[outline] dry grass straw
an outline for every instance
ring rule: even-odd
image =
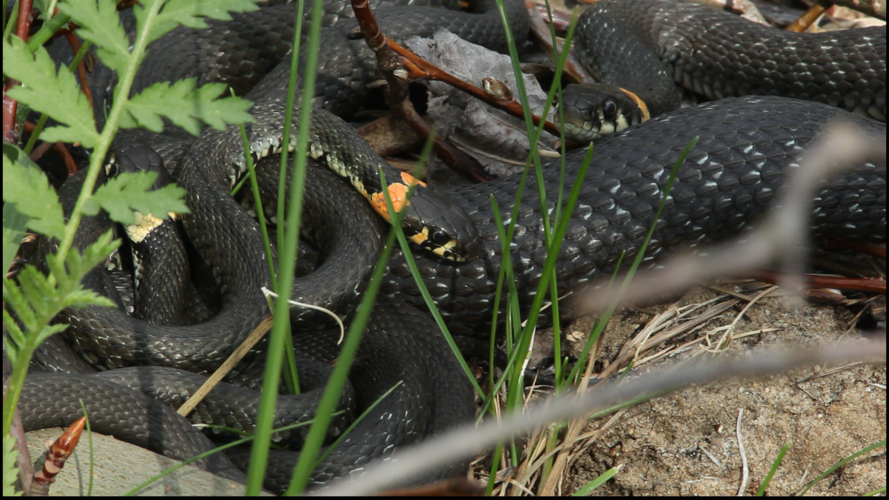
[[[773,332],[780,328],[758,329],[750,332],[734,333],[739,320],[761,299],[771,294],[777,287],[771,286],[753,297],[717,284],[709,287],[722,293],[719,297],[702,302],[683,305],[677,302],[668,306],[661,313],[655,313],[639,331],[624,344],[620,352],[596,377],[600,383],[628,367],[637,369],[664,358],[689,351],[687,361],[702,354],[718,354],[724,351],[733,339]],[[590,448],[598,438],[622,421],[629,407],[618,411],[596,429],[588,430],[589,418],[583,417],[572,420],[567,426],[551,425],[541,429],[535,429],[526,441],[519,466],[513,469],[503,460],[497,478],[506,481],[495,487],[494,494],[503,496],[528,494],[533,491],[536,496],[564,495],[562,484],[572,464]],[[598,346],[594,346],[586,366],[580,392],[589,388]],[[551,455],[556,457],[544,484],[538,485],[544,463]],[[565,433],[558,438],[559,444],[546,453],[546,443],[563,429]],[[730,319],[726,319],[726,313],[739,307],[743,303],[747,303]],[[481,472],[476,478],[486,480],[487,476]],[[714,336],[720,339],[714,342]]]
[[[652,316],[638,332],[624,343],[620,352],[597,376],[602,382],[629,367],[637,369],[669,357],[685,352],[684,364],[701,355],[719,356],[728,348],[732,340],[781,331],[778,327],[764,328],[743,332],[735,332],[739,321],[764,298],[788,295],[775,286],[741,280],[739,290],[734,290],[723,284],[705,285],[710,289],[720,293],[718,297],[701,302],[682,305],[678,302],[668,305],[661,313],[644,311]],[[563,426],[554,424],[534,430],[525,443],[520,464],[515,468],[509,467],[504,458],[497,479],[502,481],[494,490],[494,495],[532,495],[541,496],[564,495],[563,483],[576,459],[587,454],[594,443],[608,431],[625,420],[624,415],[633,407],[627,407],[617,411],[595,429],[589,428],[591,421],[586,417],[580,417]],[[851,362],[816,374],[796,382],[797,386],[809,380],[831,375],[865,363]],[[594,346],[585,370],[581,391],[588,389],[598,346]],[[557,457],[543,485],[538,484],[545,461],[552,456]],[[559,444],[546,453],[546,442],[558,434]],[[724,466],[704,449],[705,453],[719,468]],[[483,468],[475,478],[487,481]],[[733,310],[738,310],[732,317],[726,314]],[[801,386],[800,391],[814,398]]]

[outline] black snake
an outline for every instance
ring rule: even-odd
[[[633,255],[651,223],[669,171],[684,146],[694,135],[702,138],[684,165],[651,243],[649,261],[675,248],[711,241],[735,234],[766,210],[780,189],[789,169],[830,117],[845,117],[877,135],[885,136],[885,125],[819,104],[772,97],[746,97],[671,112],[599,144],[557,261],[559,292],[584,290],[598,274],[611,271],[621,250]],[[204,372],[214,369],[269,311],[257,288],[268,280],[259,236],[252,221],[227,194],[231,175],[242,166],[239,131],[232,128],[224,132],[206,131],[175,169],[193,213],[182,219],[192,244],[208,261],[225,298],[222,312],[207,323],[182,327],[163,327],[135,321],[119,311],[88,309],[67,314],[72,325],[64,335],[89,360],[105,368],[153,364]],[[379,411],[390,415],[410,411],[408,420],[399,424],[407,432],[368,428],[355,429],[356,446],[338,449],[312,477],[322,484],[425,434],[469,419],[472,413],[470,390],[426,317],[386,301],[376,312],[354,372],[387,374],[382,383],[353,382],[356,398],[371,398],[399,379],[405,383]],[[513,207],[518,180],[507,178],[485,184],[439,191],[470,215],[482,239],[481,257],[461,265],[418,254],[421,274],[453,332],[471,334],[490,320],[501,254],[488,197],[493,194],[505,214]],[[828,183],[816,199],[813,227],[819,232],[885,239],[885,165],[865,164]],[[79,406],[73,403],[85,384],[98,384],[106,389],[92,391],[91,415],[114,414],[116,407],[103,407],[113,371],[103,374],[62,378],[46,375],[28,376],[21,407],[26,422],[44,419],[28,426],[61,425],[79,416]],[[370,62],[350,58],[367,50],[362,40],[342,41],[351,27],[340,22],[325,33],[321,58],[325,65],[314,103],[331,108],[353,109],[360,98],[347,91],[375,79]],[[317,272],[299,280],[293,299],[339,307],[353,303],[363,287],[368,261],[336,250]],[[532,178],[519,208],[512,258],[522,305],[530,301],[528,291],[536,287],[545,255],[537,190]],[[263,158],[280,145],[285,70],[280,65],[249,94],[257,122],[247,128],[253,153]],[[452,13],[431,16],[398,9],[387,15],[380,10],[381,27],[389,34],[408,33],[411,26],[428,35],[441,20],[457,31],[468,25],[465,37],[499,31],[480,21],[493,16]],[[313,141],[324,151],[347,151],[352,161],[382,162],[342,121],[322,111],[313,113]],[[868,102],[885,112],[885,31],[867,30],[852,36],[873,39],[856,44],[883,92]],[[382,293],[423,306],[419,293],[401,256],[392,258]],[[194,430],[182,429],[151,434],[139,443],[181,458],[207,446],[206,441],[183,450],[171,442],[188,433],[188,442],[201,441]],[[161,428],[150,414],[170,412],[137,394],[129,407],[144,408],[143,420],[129,424],[134,428]],[[275,460],[267,478],[268,487],[280,490],[289,478],[291,462]],[[393,308],[421,334],[409,341],[395,335]],[[228,460],[218,457],[203,466],[230,477],[241,478]],[[697,57],[682,58],[683,51],[664,51],[668,59],[696,72]],[[559,171],[544,173],[548,201],[556,199]],[[581,156],[573,153],[567,159],[566,183],[574,183]],[[671,33],[671,8],[655,16],[661,33]],[[320,353],[329,347],[308,346],[323,337],[307,333],[297,345]],[[291,316],[296,325],[313,321],[315,314],[294,308]],[[696,54],[708,52],[717,43],[700,37],[692,45]],[[379,222],[363,244],[379,247]],[[726,91],[725,85],[701,84],[689,77],[689,85]],[[365,205],[340,212],[370,215]],[[116,432],[114,418],[106,418],[108,432]],[[677,69],[672,77],[685,83],[685,73]],[[54,400],[50,414],[38,404]],[[441,476],[460,468],[460,463],[435,475]],[[42,359],[52,361],[53,351],[44,351]],[[412,356],[418,367],[404,361]]]

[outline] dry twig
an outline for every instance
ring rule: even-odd
[[[385,97],[387,105],[407,122],[424,140],[432,135],[432,128],[418,115],[409,98],[408,85],[412,78],[403,61],[391,47],[394,42],[388,39],[379,27],[367,0],[352,0],[352,5],[362,33],[368,46],[376,55],[378,69],[387,82]],[[465,173],[478,181],[485,181],[493,179],[472,158],[452,146],[439,137],[433,137],[435,151],[450,165]]]
[[[738,490],[737,496],[743,496],[748,481],[749,471],[746,453],[741,432],[741,425],[743,414],[743,408],[741,408],[737,419],[736,432],[740,454],[742,462],[742,472],[741,483]]]
[[[389,47],[403,57],[404,65],[410,78],[421,78],[442,81],[475,97],[484,101],[493,107],[500,109],[520,119],[524,119],[524,113],[520,103],[513,98],[509,100],[494,98],[490,93],[448,73],[421,58],[409,50],[389,39]],[[556,136],[560,135],[558,127],[551,122],[544,120],[544,129]],[[535,125],[539,125],[542,118],[532,114],[532,120]]]
[[[833,4],[831,0],[817,0],[805,13],[787,27],[785,31],[801,32],[805,31],[821,17]]]

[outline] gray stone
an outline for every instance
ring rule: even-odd
[[[123,495],[154,476],[181,462],[176,461],[105,435],[93,434],[93,447],[95,460],[92,495]],[[244,485],[201,470],[191,465],[187,465],[141,489],[138,495],[176,495],[221,496],[244,495]],[[69,458],[50,489],[50,496],[82,496],[87,494],[90,456],[88,439],[85,431],[73,455]],[[47,449],[65,430],[60,428],[39,430],[27,433],[29,450],[36,463],[42,464]]]

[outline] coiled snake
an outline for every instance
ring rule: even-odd
[[[593,278],[612,269],[622,250],[633,256],[651,223],[669,172],[683,147],[696,135],[701,138],[684,165],[649,248],[651,259],[691,243],[701,244],[737,233],[768,208],[802,151],[831,117],[843,117],[882,137],[886,125],[824,105],[774,97],[746,97],[719,101],[666,114],[598,144],[593,164],[586,178],[557,262],[558,292],[584,290]],[[182,220],[192,245],[210,265],[224,298],[221,312],[206,323],[170,328],[134,320],[120,311],[91,309],[65,313],[72,326],[62,335],[86,358],[104,368],[155,364],[205,373],[215,368],[268,312],[258,287],[268,284],[267,269],[256,225],[228,194],[231,179],[242,167],[239,131],[231,128],[224,132],[206,131],[173,170],[193,212]],[[473,407],[468,385],[426,316],[388,300],[376,309],[353,375],[353,388],[360,407],[400,380],[404,382],[355,432],[351,445],[338,448],[312,476],[316,485],[359,469],[366,462],[431,433],[471,419]],[[210,445],[149,398],[113,385],[116,370],[98,375],[29,375],[21,405],[26,426],[64,425],[80,415],[75,395],[85,395],[90,414],[108,427],[93,424],[95,430],[117,433],[120,426],[113,415],[127,407],[134,418],[122,424],[134,430],[138,443],[183,459]],[[507,178],[480,185],[439,190],[470,217],[481,237],[480,257],[461,264],[418,254],[421,274],[454,333],[472,334],[491,317],[495,282],[500,264],[500,246],[488,199],[493,194],[505,214],[513,207],[518,179]],[[864,164],[826,184],[815,200],[813,226],[817,232],[885,239],[885,165]],[[380,241],[378,221],[366,223],[361,235],[327,244],[331,253],[316,272],[298,281],[293,298],[342,310],[358,297]],[[354,109],[354,95],[345,91],[374,79],[366,61],[350,58],[367,50],[363,41],[343,41],[350,28],[340,22],[324,35],[322,60],[326,62],[315,104]],[[523,306],[539,280],[545,254],[538,191],[532,179],[519,209],[512,258]],[[280,65],[250,93],[256,123],[247,128],[252,152],[262,158],[280,146],[286,72]],[[351,161],[383,162],[344,122],[319,109],[313,114],[312,139],[324,152],[317,159],[325,162],[329,151],[345,152]],[[391,16],[379,11],[386,34],[406,34],[413,21],[427,34],[442,20],[456,30],[471,25],[466,33],[496,33],[500,28],[483,28],[480,19],[494,16],[407,14],[408,10],[393,9]],[[885,106],[885,32],[866,31],[848,35],[868,39],[845,49],[859,48],[883,90],[865,108]],[[329,338],[300,327],[315,320],[312,313],[293,308],[297,349],[325,362],[337,356]],[[401,256],[392,258],[382,293],[421,306],[422,300]],[[271,460],[266,486],[281,491],[289,479],[292,461]],[[320,182],[312,182],[308,190],[318,189],[320,203],[348,197],[323,192],[334,179],[328,171],[312,169]],[[215,457],[201,465],[227,477],[243,478],[225,457]],[[336,211],[349,217],[375,221],[366,204],[356,203]],[[143,386],[157,377],[151,368],[131,369],[132,386]],[[559,172],[543,174],[548,200],[556,200]],[[581,156],[573,153],[567,158],[566,183],[575,182]],[[656,17],[660,33],[675,33],[668,8]],[[712,49],[717,43],[700,37],[695,55]],[[696,58],[668,57],[697,72]],[[429,477],[445,476],[463,467],[454,463]],[[371,250],[362,255],[355,253],[354,240]],[[48,364],[58,355],[44,350],[41,360]],[[97,281],[89,285],[105,291],[109,286]],[[392,419],[385,417],[406,414],[408,420]],[[40,406],[54,400],[51,412]],[[412,335],[403,335],[405,320]]]

